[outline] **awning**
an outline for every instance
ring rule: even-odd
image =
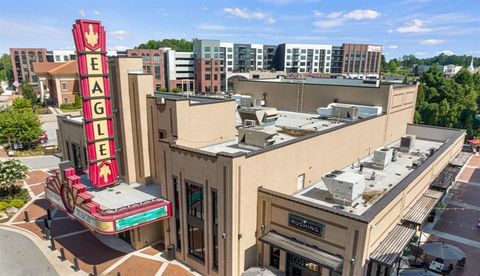
[[[277,233],[271,231],[264,235],[259,238],[260,241],[267,243],[287,252],[289,252],[304,258],[308,260],[333,270],[336,270],[342,266],[343,262],[343,258],[337,255],[332,254],[312,247],[286,237]]]
[[[424,223],[430,213],[443,195],[443,192],[431,189],[427,189],[427,190],[405,215],[402,220],[405,222],[410,223],[421,225]]]
[[[437,176],[431,184],[430,186],[436,188],[438,188],[444,190],[448,189],[448,187],[452,184],[455,179],[456,176],[460,170],[460,168],[458,167],[451,166],[449,165]]]
[[[400,225],[396,225],[390,233],[386,237],[377,247],[370,255],[370,260],[374,261],[386,266],[392,267],[395,263],[403,251],[406,246],[410,241],[415,232],[415,230],[411,228]]]

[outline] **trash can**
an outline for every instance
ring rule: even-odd
[[[176,247],[172,244],[169,244],[167,247],[167,257],[166,255],[167,260],[172,261],[173,261],[173,260],[175,256],[174,247]]]

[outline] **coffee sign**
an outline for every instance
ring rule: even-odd
[[[103,27],[99,21],[87,20],[77,20],[73,27],[73,32],[77,53],[77,57],[82,95],[84,126],[86,136],[89,167],[89,181],[97,188],[111,185],[116,182],[118,174],[117,162],[115,158],[115,145],[113,137],[113,129],[108,74],[108,64],[106,56],[106,35]]]
[[[312,234],[319,236],[323,236],[324,226],[324,225],[318,222],[311,220],[310,219],[293,214],[289,213],[289,226],[293,227]]]

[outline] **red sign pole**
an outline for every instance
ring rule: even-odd
[[[93,186],[98,188],[108,186],[113,184],[117,181],[118,173],[117,163],[115,158],[115,145],[113,137],[113,128],[108,75],[108,64],[106,56],[106,35],[103,27],[99,21],[89,20],[76,20],[72,30],[76,47],[79,72],[80,83],[82,95],[84,126],[87,145],[87,151],[89,166],[89,179]]]

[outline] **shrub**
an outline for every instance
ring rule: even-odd
[[[0,211],[3,211],[9,207],[9,204],[7,202],[1,201],[0,204]]]
[[[24,201],[23,200],[19,198],[16,198],[11,201],[10,201],[9,205],[10,207],[14,207],[19,209],[24,205]]]

